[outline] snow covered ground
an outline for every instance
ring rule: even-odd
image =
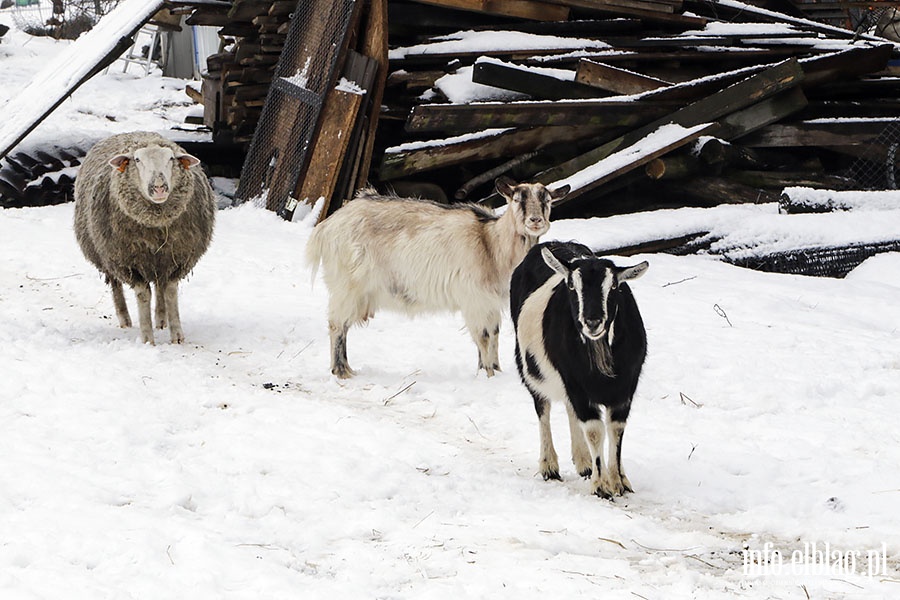
[[[647,258],[652,268],[632,286],[647,325],[650,351],[626,435],[623,457],[636,493],[609,503],[592,496],[570,462],[561,459],[564,482],[543,482],[537,472],[537,424],[530,398],[515,374],[511,325],[506,319],[501,334],[502,373],[491,379],[475,373],[476,351],[457,315],[439,315],[411,320],[385,313],[349,334],[349,358],[359,376],[339,382],[328,373],[327,292],[302,261],[309,228],[248,205],[220,212],[213,244],[181,291],[186,344],[142,345],[136,329],[118,329],[107,287],[77,249],[72,230],[72,205],[0,211],[0,597],[4,599],[313,598],[575,598],[896,598],[900,592],[900,432],[896,409],[900,389],[900,255],[871,258],[843,281],[767,274],[732,267],[710,257],[653,255],[617,259],[620,265]],[[167,129],[186,106],[142,110],[185,83],[113,73],[92,80],[26,142],[81,135],[140,127]],[[634,235],[701,224],[741,239],[786,223],[773,206],[664,212],[615,218],[554,222],[547,238],[576,239],[594,246],[628,243]],[[900,210],[798,217],[805,225],[791,242],[839,238],[849,226],[877,238],[900,230]],[[11,31],[0,45],[0,73],[33,49],[58,45],[41,40],[25,42]],[[556,406],[552,421],[561,457],[568,456],[565,412]]]

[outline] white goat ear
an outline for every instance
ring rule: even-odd
[[[180,154],[175,157],[183,167],[183,168],[188,169],[200,163],[200,160],[192,155],[188,154]]]
[[[649,263],[646,260],[636,265],[628,267],[621,267],[616,270],[616,280],[619,282],[636,279],[642,276],[649,267]]]
[[[132,157],[127,154],[119,154],[109,159],[108,164],[112,167],[117,169],[121,172],[125,172],[124,171],[130,161]]]
[[[541,249],[542,257],[546,264],[555,272],[568,280],[569,275],[569,271],[548,248],[545,247]]]
[[[558,188],[554,190],[549,190],[552,203],[557,203],[567,196],[571,190],[571,186],[567,184]]]
[[[495,187],[498,192],[508,200],[511,200],[514,194],[514,189],[516,185],[514,181],[508,177],[502,176],[495,179]]]

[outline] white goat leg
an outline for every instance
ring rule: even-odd
[[[553,445],[552,434],[550,424],[550,402],[544,402],[542,406],[542,411],[539,416],[540,448],[539,468],[545,481],[550,479],[561,480],[559,472],[558,456]]]

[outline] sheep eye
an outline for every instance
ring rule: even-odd
[[[134,158],[135,163],[137,163],[141,162],[139,158],[137,157]]]

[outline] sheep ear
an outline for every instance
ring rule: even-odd
[[[571,186],[567,184],[558,188],[554,190],[549,190],[552,203],[557,203],[567,196],[571,190]]]
[[[130,161],[130,156],[125,154],[121,154],[113,157],[109,159],[108,163],[111,167],[116,168],[120,172],[124,172]]]
[[[545,247],[541,249],[542,257],[546,264],[555,272],[568,280],[569,271],[548,248]]]
[[[619,282],[636,279],[642,276],[649,267],[648,261],[644,261],[634,266],[617,268],[616,273],[616,281]]]
[[[200,163],[199,159],[189,154],[181,154],[176,156],[176,158],[180,163],[184,169],[188,169]]]
[[[508,177],[502,175],[495,180],[496,191],[509,200],[511,200],[514,194],[514,189],[516,185],[514,181]]]

